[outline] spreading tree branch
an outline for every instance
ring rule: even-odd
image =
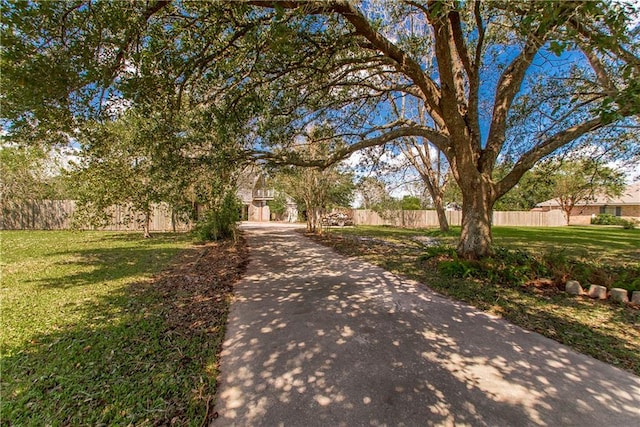
[[[326,2],[289,1],[265,1],[255,0],[248,3],[258,6],[291,9],[300,8],[310,14],[323,14],[329,12],[333,12],[340,15],[353,25],[357,33],[369,41],[372,45],[386,56],[394,60],[398,68],[418,86],[423,93],[425,102],[428,106],[430,115],[439,125],[443,125],[441,110],[440,90],[434,81],[423,72],[419,63],[408,54],[375,30],[366,17],[349,2],[345,0],[337,0]]]
[[[512,169],[502,180],[495,184],[495,192],[498,198],[502,196],[514,186],[526,172],[534,166],[536,162],[547,156],[559,148],[575,140],[585,134],[596,130],[602,127],[606,124],[601,117],[597,117],[566,129],[558,133],[532,148],[521,156]]]
[[[139,36],[139,32],[140,28],[137,26],[127,32],[125,39],[119,49],[113,64],[112,65],[107,76],[107,80],[113,80],[122,67],[125,57],[127,54],[131,45]],[[158,0],[155,2],[150,4],[143,12],[139,20],[139,26],[144,26],[152,16],[167,6],[171,4],[171,0]]]
[[[286,165],[325,168],[345,159],[352,154],[356,152],[370,147],[381,146],[387,143],[406,137],[422,137],[427,139],[437,146],[446,146],[448,141],[448,136],[424,126],[412,125],[414,126],[407,125],[391,130],[374,137],[369,138],[365,138],[357,142],[336,150],[327,158],[310,160],[295,156],[290,153],[275,153],[271,151],[252,151],[251,153],[255,158],[269,161],[277,165]]]

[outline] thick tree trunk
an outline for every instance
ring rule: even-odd
[[[489,183],[481,183],[477,185],[468,185],[461,188],[463,195],[462,218],[462,227],[460,240],[457,249],[457,253],[461,258],[469,260],[476,260],[491,255],[492,234],[491,229],[493,200]]]
[[[448,221],[444,207],[443,202],[441,195],[432,195],[432,199],[434,207],[437,213],[439,223],[440,231],[445,232],[449,231],[449,225]]]
[[[432,178],[429,174],[425,173],[421,173],[421,177],[430,195],[435,209],[438,217],[440,231],[445,232],[449,231],[449,225],[444,207],[443,200],[443,187],[438,186],[436,182]]]

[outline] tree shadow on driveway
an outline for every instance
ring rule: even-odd
[[[219,425],[510,425],[633,425],[640,417],[640,378],[575,352],[551,340],[441,296],[414,282],[399,278],[375,266],[341,256],[288,230],[252,229],[248,236],[252,259],[245,278],[236,286],[223,353],[218,401]]]

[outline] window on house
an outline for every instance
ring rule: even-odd
[[[600,209],[600,214],[608,214],[613,215],[618,217],[622,216],[622,207],[620,206],[601,206]]]

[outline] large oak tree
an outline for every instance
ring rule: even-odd
[[[491,214],[494,203],[540,160],[580,140],[581,136],[636,119],[640,109],[640,70],[638,31],[631,29],[638,12],[631,6],[588,1],[543,2],[409,1],[388,2],[308,1],[195,2],[180,1],[43,3],[37,5],[17,2],[3,9],[3,93],[7,93],[3,116],[14,134],[50,136],[73,131],[78,120],[102,112],[118,97],[133,103],[174,108],[178,115],[185,102],[214,112],[221,127],[237,130],[244,138],[245,154],[282,163],[326,166],[364,148],[388,144],[405,137],[425,138],[445,156],[463,196],[462,234],[457,252],[465,258],[479,258],[491,252]],[[289,147],[311,122],[333,127],[332,137],[346,142],[324,159],[309,162]],[[390,115],[389,103],[402,100],[416,107],[401,117]],[[492,172],[503,156],[511,158],[513,167],[498,180]],[[421,120],[418,111],[425,111],[426,120]]]

